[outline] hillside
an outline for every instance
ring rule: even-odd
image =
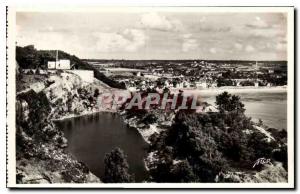
[[[47,69],[47,62],[50,61],[54,61],[55,59],[56,54],[56,50],[36,50],[33,45],[28,45],[30,46],[20,47],[16,46],[16,59],[18,63],[20,68],[25,69]],[[125,89],[125,85],[123,83],[119,83],[107,77],[96,69],[90,65],[86,62],[83,61],[74,55],[69,54],[63,51],[58,50],[58,58],[63,59],[69,59],[76,69],[89,70],[93,70],[95,78],[114,88]]]
[[[63,183],[70,182],[83,183],[100,182],[99,178],[91,173],[85,164],[75,158],[63,149],[68,146],[68,142],[63,133],[56,125],[54,120],[83,115],[101,111],[101,107],[97,106],[95,92],[103,93],[112,90],[110,87],[103,87],[103,84],[96,80],[94,83],[87,83],[82,81],[79,76],[67,72],[50,75],[25,75],[19,76],[18,84],[21,90],[17,90],[16,103],[16,154],[17,182],[26,184],[31,183]]]
[[[203,109],[203,111],[197,113],[190,110],[175,110],[174,112],[155,109],[141,110],[133,109],[125,109],[122,113],[125,122],[130,126],[137,129],[150,146],[145,163],[149,172],[149,182],[249,182],[287,182],[288,173],[287,148],[287,132],[284,130],[274,129],[267,126],[262,121],[258,123],[253,122],[250,117],[246,117],[244,105],[238,96],[224,92],[216,97],[216,110]],[[204,104],[201,106],[209,106],[209,104]]]

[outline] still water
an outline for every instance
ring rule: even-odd
[[[67,150],[79,160],[86,164],[91,171],[97,176],[101,178],[104,174],[104,156],[116,147],[121,148],[127,156],[127,160],[130,167],[129,171],[135,175],[135,181],[140,182],[146,178],[146,171],[143,160],[146,156],[147,145],[140,134],[138,133],[136,129],[128,128],[119,115],[112,113],[101,113],[68,119],[58,122],[59,127],[63,130],[68,141],[68,145]]]
[[[248,92],[250,93],[240,92],[242,93],[236,92],[238,93],[230,93],[240,96],[242,101],[245,105],[245,112],[247,116],[251,117],[253,121],[257,122],[260,119],[262,119],[263,123],[270,127],[281,129],[287,129],[287,92],[280,92],[276,93],[272,92]],[[204,95],[203,97],[208,103],[213,104],[215,103],[215,95]]]

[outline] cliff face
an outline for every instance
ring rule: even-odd
[[[52,120],[57,119],[100,111],[95,102],[94,92],[96,88],[101,92],[108,90],[108,87],[96,81],[92,84],[85,83],[77,76],[71,73],[63,73],[46,77],[39,82],[29,83],[24,74],[21,83],[26,84],[25,89],[17,93],[16,102],[16,148],[17,170],[17,183],[58,183],[73,182],[77,183],[94,182],[100,182],[99,178],[93,175],[84,164],[77,160],[63,150],[67,145],[67,139],[63,137],[63,132],[56,127]]]

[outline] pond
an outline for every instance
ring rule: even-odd
[[[58,127],[63,130],[68,141],[67,151],[76,157],[76,159],[86,164],[91,171],[93,173],[100,178],[104,176],[104,158],[105,154],[111,152],[111,150],[117,147],[121,148],[127,156],[127,160],[129,164],[129,172],[134,174],[136,182],[142,182],[147,176],[147,172],[145,168],[144,162],[148,145],[136,129],[128,127],[117,113],[102,112],[100,113],[67,119],[57,122]]]

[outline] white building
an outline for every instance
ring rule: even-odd
[[[48,61],[48,69],[71,69],[71,67],[70,60],[66,59],[59,59],[61,60],[53,61]]]
[[[70,60],[66,59],[62,59],[60,60],[59,60],[57,64],[56,69],[71,69]]]
[[[48,61],[48,69],[55,69],[56,67],[56,62],[54,61]]]
[[[274,73],[274,69],[270,69],[269,68],[268,73],[273,74]]]
[[[207,84],[205,80],[204,82],[202,81],[198,81],[200,82],[195,82],[197,88],[207,88]]]

